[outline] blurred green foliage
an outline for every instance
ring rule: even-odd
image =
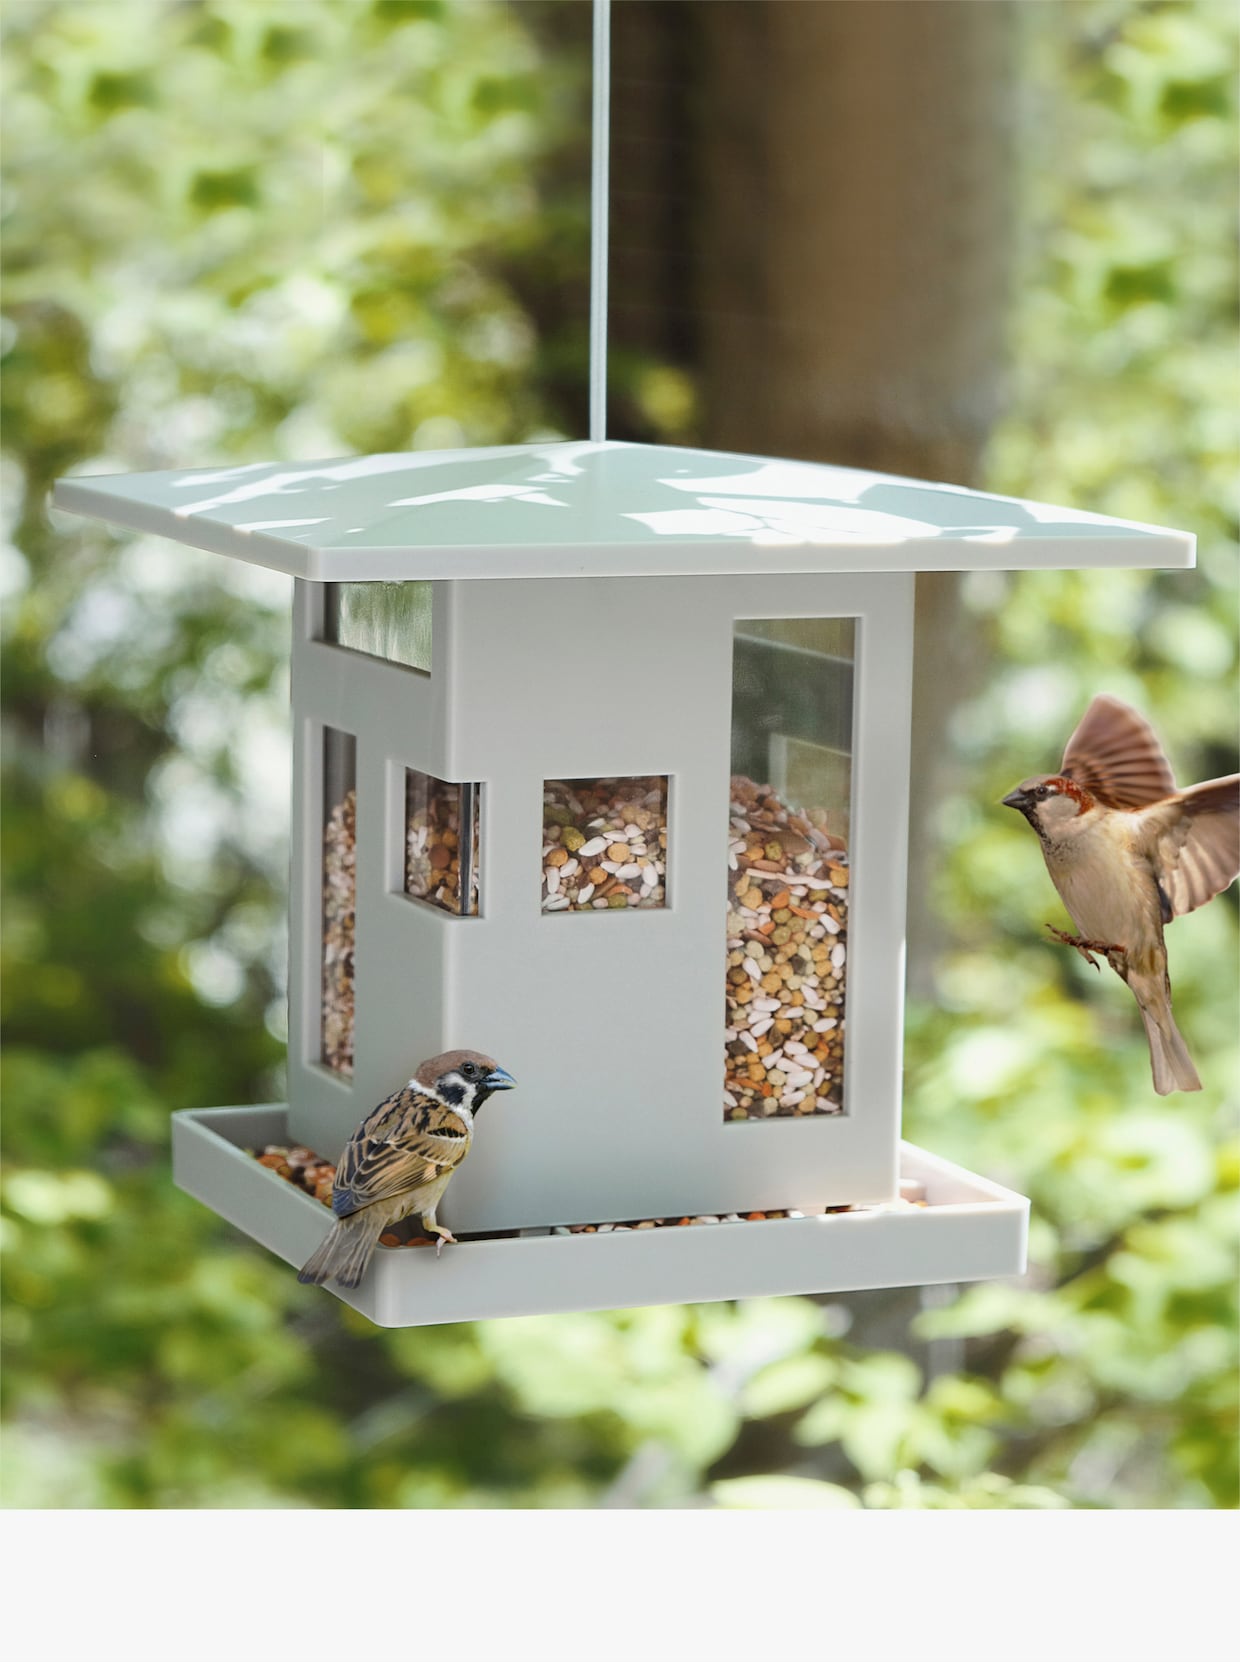
[[[165,1146],[170,1109],[278,1096],[287,797],[285,581],[48,514],[45,492],[57,473],[519,439],[580,430],[587,183],[579,159],[587,65],[580,35],[487,0],[195,0],[30,0],[3,13],[6,146],[4,382],[5,608],[5,1501],[32,1506],[528,1506],[714,1504],[726,1507],[1000,1508],[1235,1505],[1236,1458],[1235,894],[1176,924],[1169,937],[1177,1008],[1208,1089],[1159,1103],[1129,995],[1040,937],[1059,911],[1027,829],[992,806],[1017,777],[1052,763],[1086,698],[1104,686],[1148,709],[1185,781],[1235,768],[1235,16],[1228,5],[1092,0],[1021,5],[1023,243],[1009,416],[993,439],[992,487],[1192,529],[1202,538],[1197,572],[979,575],[965,585],[987,670],[949,735],[969,787],[934,805],[939,838],[937,999],[909,1013],[907,1134],[1033,1195],[1032,1274],[1019,1285],[982,1285],[923,1313],[917,1327],[962,1353],[948,1372],[848,1341],[846,1306],[788,1299],[380,1332],[312,1289],[170,1186]]]

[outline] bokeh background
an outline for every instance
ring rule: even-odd
[[[625,1],[614,8],[611,434],[818,457],[957,481],[1195,530],[1196,572],[944,576],[920,585],[906,1134],[1032,1195],[1031,1273],[1020,1283],[376,1331],[171,1188],[167,1116],[180,1107],[279,1099],[284,1038],[288,588],[283,578],[48,512],[55,475],[583,435],[587,403],[589,7],[576,0],[10,0],[4,9],[4,1064],[5,1503],[25,1507],[1230,1507],[1236,1504],[1236,894],[1176,923],[1169,936],[1178,1011],[1207,1089],[1159,1101],[1131,999],[1043,936],[1061,914],[1028,829],[996,801],[1020,776],[1052,765],[1088,697],[1106,688],[1147,710],[1185,782],[1236,768],[1236,11],[1212,0]]]

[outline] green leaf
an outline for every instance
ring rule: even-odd
[[[98,71],[92,78],[87,95],[88,101],[95,110],[109,114],[128,108],[152,107],[156,102],[155,91],[151,79],[143,72]]]
[[[373,13],[378,21],[388,26],[395,27],[418,22],[434,23],[442,20],[445,13],[446,0],[374,0]]]
[[[801,1408],[819,1398],[834,1382],[837,1372],[836,1363],[829,1358],[814,1354],[788,1357],[763,1369],[746,1383],[741,1394],[741,1410],[747,1417],[762,1418]]]
[[[774,1476],[753,1476],[719,1481],[711,1485],[710,1493],[717,1506],[726,1509],[854,1509],[861,1505],[856,1495],[841,1486],[826,1482],[789,1475]]]
[[[195,174],[189,188],[189,202],[204,214],[236,208],[252,208],[257,206],[261,196],[258,173],[255,168],[246,166],[229,169],[201,170]]]
[[[839,1440],[845,1452],[863,1478],[870,1480],[889,1475],[901,1463],[900,1454],[911,1425],[912,1417],[907,1405],[894,1402],[856,1404],[844,1417]]]

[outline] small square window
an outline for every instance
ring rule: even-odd
[[[405,893],[457,916],[474,916],[479,914],[480,785],[448,782],[410,768],[406,775]]]
[[[553,912],[665,907],[666,901],[667,817],[667,776],[638,776],[546,781],[544,785],[544,818],[542,911]]]
[[[383,582],[325,583],[323,640],[368,656],[429,673],[432,667],[432,583],[425,581]]]

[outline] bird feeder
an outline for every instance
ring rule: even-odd
[[[325,1209],[245,1155],[264,1140],[301,1143],[333,1161],[362,1117],[425,1057],[461,1045],[501,1058],[521,1090],[485,1109],[475,1145],[438,1210],[460,1241],[442,1255],[381,1248],[350,1303],[381,1324],[975,1279],[1023,1270],[1027,1201],[900,1141],[902,995],[915,572],[1191,566],[1193,539],[1180,533],[956,488],[829,466],[611,441],[418,453],[62,481],[57,506],[293,575],[293,662],[294,773],[288,1107],[191,1110],[173,1121],[176,1181],[293,1265],[302,1262],[328,1228]],[[572,1226],[660,1219],[668,1226],[582,1234]]]
[[[517,1076],[519,1092],[485,1108],[475,1145],[435,1210],[459,1239],[442,1256],[381,1246],[357,1289],[334,1291],[379,1324],[410,1325],[499,1315],[962,1281],[1023,1270],[1028,1201],[899,1140],[914,574],[919,570],[1190,566],[1192,538],[1156,528],[847,468],[605,441],[609,0],[594,0],[590,440],[61,481],[57,506],[293,575],[294,768],[287,1106],[190,1110],[173,1117],[175,1180],[291,1264],[301,1265],[328,1229],[325,1208],[251,1159],[247,1148],[293,1141],[334,1162],[361,1119],[425,1058],[452,1048],[484,1049]]]

